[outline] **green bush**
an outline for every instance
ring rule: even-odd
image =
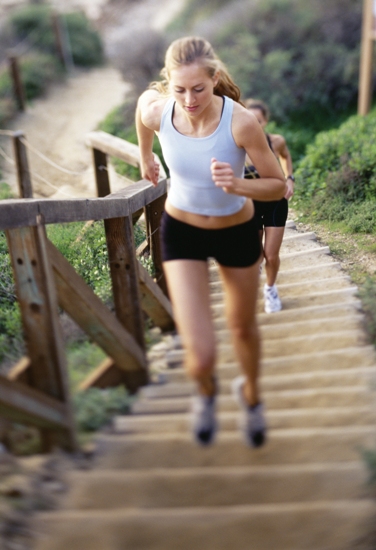
[[[30,43],[37,49],[43,52],[56,56],[57,52],[56,39],[53,27],[52,19],[53,13],[52,9],[46,5],[33,5],[23,7],[11,16],[10,23],[17,41],[25,40],[29,36]],[[92,28],[90,23],[82,12],[74,12],[60,15],[60,26],[62,35],[68,36],[69,44],[74,64],[81,66],[93,66],[102,63],[103,59],[103,49],[100,37],[96,30]]]
[[[295,116],[301,119],[305,113],[304,124],[309,127],[315,121],[318,111],[328,115],[333,111],[340,112],[355,103],[357,93],[360,35],[361,23],[361,3],[355,3],[351,0],[334,0],[329,4],[324,0],[319,0],[308,5],[298,0],[266,0],[252,4],[239,17],[242,6],[234,1],[232,13],[227,9],[226,23],[212,30],[209,37],[221,57],[227,64],[235,80],[240,86],[244,97],[259,97],[267,102],[275,118],[280,122]]]
[[[99,35],[96,30],[94,30],[84,14],[80,12],[69,13],[64,16],[65,23],[69,37],[71,52],[74,64],[85,67],[90,67],[100,65],[104,59],[104,55],[102,43]]]
[[[62,73],[61,68],[55,58],[50,55],[38,53],[30,53],[30,54],[23,56],[20,61],[20,65],[21,77],[27,101],[30,100],[43,94],[47,87],[50,83],[57,80],[62,77]]]
[[[97,430],[108,423],[114,414],[124,414],[129,413],[130,407],[132,400],[127,391],[123,386],[104,390],[96,388],[89,389],[84,392],[80,392],[74,395],[75,418],[79,431],[93,431]]]
[[[318,195],[324,200],[328,198],[340,197],[344,203],[367,201],[375,201],[376,193],[376,145],[370,137],[376,134],[376,111],[372,111],[367,117],[355,116],[351,117],[337,129],[318,134],[313,143],[308,146],[306,156],[300,163],[295,175],[300,183],[296,188],[295,198],[299,200],[309,200]]]
[[[362,306],[365,316],[365,328],[371,341],[376,345],[376,280],[368,276],[366,280],[359,292],[360,297],[362,301]]]

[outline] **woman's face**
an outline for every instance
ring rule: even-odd
[[[175,69],[170,72],[170,79],[169,83],[171,92],[177,103],[189,116],[196,116],[202,113],[211,102],[213,97],[213,92],[218,80],[218,73],[212,79],[203,67],[198,63],[194,63],[189,65],[183,65]]]
[[[263,129],[266,126],[267,122],[267,121],[264,116],[262,110],[257,108],[250,108],[249,111],[253,113],[256,117]]]

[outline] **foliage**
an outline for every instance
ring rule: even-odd
[[[359,292],[362,302],[362,306],[365,316],[365,327],[371,341],[376,345],[376,279],[374,278],[368,277],[365,282],[362,286]]]
[[[376,484],[376,450],[366,449],[362,451],[362,455],[368,469],[369,473],[369,477],[368,481],[370,485],[375,486]]]
[[[320,0],[309,6],[296,0],[265,0],[254,4],[240,21],[227,20],[227,25],[221,28],[212,39],[220,56],[228,65],[236,81],[240,83],[244,97],[260,97],[268,103],[275,118],[280,121],[287,120],[294,113],[310,113],[314,119],[316,109],[329,113],[333,110],[340,111],[347,108],[355,99],[357,91],[361,13],[361,5],[350,0],[333,0],[328,8],[328,2]]]
[[[374,203],[376,194],[376,146],[370,136],[374,135],[376,130],[376,111],[374,110],[367,117],[357,116],[351,117],[337,129],[319,133],[312,144],[308,146],[306,156],[300,163],[295,175],[301,184],[296,187],[296,199],[301,201],[314,199],[317,208],[325,208],[325,203],[328,198],[346,205],[364,202]],[[363,205],[363,214],[372,209],[372,205]]]
[[[49,84],[62,78],[62,73],[61,68],[53,56],[41,53],[31,53],[21,57],[20,66],[21,77],[25,94],[27,100],[30,100],[43,94]]]
[[[117,413],[124,414],[129,413],[130,407],[132,400],[127,391],[123,386],[104,390],[96,388],[89,389],[84,392],[77,392],[74,396],[75,417],[78,429],[82,431],[94,431],[108,423],[113,415]]]
[[[43,52],[56,56],[57,51],[56,40],[52,20],[53,12],[49,6],[41,4],[42,5],[31,5],[23,7],[12,15],[10,19],[10,24],[13,30],[15,37],[18,41],[28,39],[33,46]],[[103,61],[103,50],[101,41],[98,33],[94,30],[83,12],[74,12],[65,14],[60,16],[60,26],[61,34],[67,36],[69,41],[69,46],[74,64],[81,66],[91,66],[99,64]]]
[[[64,20],[69,38],[71,52],[74,64],[85,67],[90,67],[98,65],[102,63],[104,59],[104,53],[100,35],[92,28],[90,23],[82,12],[77,12],[75,13],[69,13],[64,16]]]

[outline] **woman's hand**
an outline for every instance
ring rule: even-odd
[[[151,182],[155,187],[158,183],[159,179],[160,165],[155,159],[153,155],[148,161],[143,162],[141,168],[141,172],[142,178],[147,180]]]
[[[289,177],[286,181],[286,194],[285,192],[284,198],[288,200],[293,196],[294,190],[294,183]]]
[[[212,178],[216,186],[221,187],[227,193],[235,193],[235,180],[233,170],[230,164],[226,162],[222,162],[218,161],[213,157],[211,160],[211,168]]]

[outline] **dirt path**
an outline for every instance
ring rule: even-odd
[[[49,90],[45,98],[38,99],[11,123],[10,129],[24,131],[29,147],[28,154],[32,177],[34,196],[61,198],[95,196],[95,187],[91,162],[91,153],[85,144],[85,135],[95,129],[108,112],[121,103],[130,87],[115,68],[108,66],[89,71],[76,71],[64,84],[56,85]],[[141,2],[110,2],[103,0],[93,2],[85,0],[71,0],[62,2],[55,0],[52,4],[67,9],[78,7],[85,8],[89,16],[101,21],[100,26],[108,59],[121,47],[121,39],[131,32],[143,32],[149,28],[161,30],[184,4],[184,0],[145,0]],[[3,172],[3,177],[17,193],[17,184],[14,166],[2,157],[0,166]],[[12,150],[9,138],[0,138],[0,145],[8,156],[12,158]],[[113,190],[122,185],[120,181],[113,186]],[[50,159],[49,164],[42,155]],[[60,170],[53,163],[65,169]]]

